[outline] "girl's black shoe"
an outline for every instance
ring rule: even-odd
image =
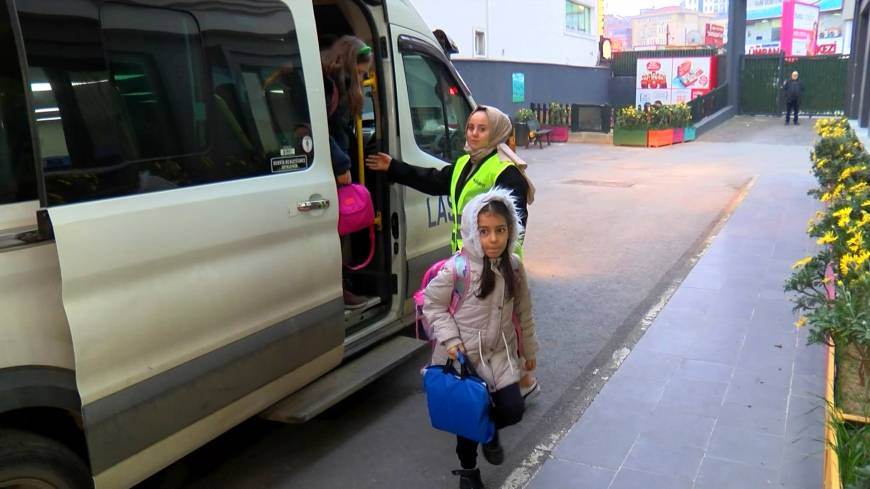
[[[479,469],[475,468],[476,469],[471,469],[453,470],[452,473],[460,477],[460,489],[486,489],[482,482]]]
[[[504,451],[499,439],[498,433],[498,431],[489,443],[482,444],[482,451],[485,459],[492,465],[501,465],[504,460]]]

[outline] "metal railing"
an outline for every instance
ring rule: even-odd
[[[692,112],[692,122],[697,123],[707,117],[712,115],[725,108],[728,103],[728,84],[726,83],[702,96],[688,102]]]

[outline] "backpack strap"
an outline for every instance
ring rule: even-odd
[[[468,281],[468,273],[467,258],[461,250],[453,256],[454,274],[454,286],[450,304],[448,309],[451,314],[455,314],[465,296],[466,288]]]

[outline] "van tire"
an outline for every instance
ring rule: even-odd
[[[32,433],[16,430],[0,429],[0,488],[8,487],[12,481],[18,480],[31,481],[34,488],[73,489],[91,489],[93,485],[89,468],[81,458],[68,447],[52,439]]]

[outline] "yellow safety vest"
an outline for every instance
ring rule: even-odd
[[[509,167],[513,166],[513,162],[500,160],[496,153],[485,160],[477,171],[473,173],[458,196],[456,192],[460,176],[471,158],[467,154],[458,159],[451,176],[450,197],[450,202],[453,220],[451,245],[454,253],[462,248],[461,227],[461,211],[470,200],[479,195],[492,189],[501,173]],[[522,258],[522,240],[516,242],[514,251]]]

